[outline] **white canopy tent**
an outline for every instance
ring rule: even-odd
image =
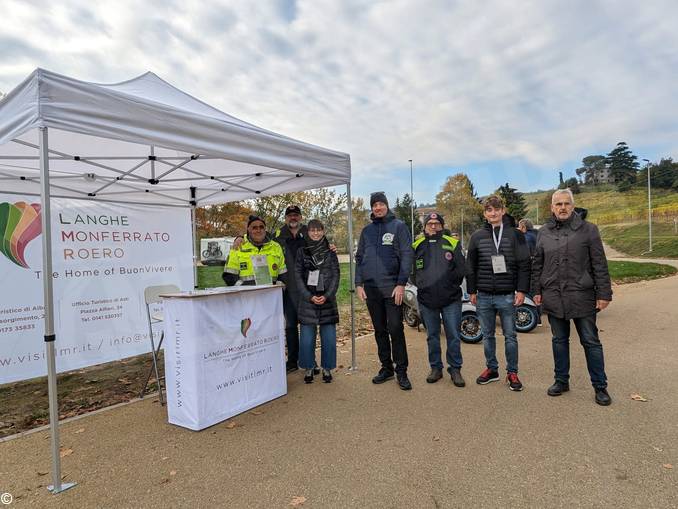
[[[150,72],[125,82],[105,85],[80,81],[38,68],[0,102],[0,191],[9,194],[40,194],[42,206],[42,231],[44,302],[52,448],[52,491],[57,493],[72,486],[61,482],[55,359],[50,218],[50,196],[98,201],[190,207],[194,213],[195,207],[342,184],[347,186],[348,203],[351,204],[349,155],[301,142],[249,124],[220,111],[179,90]],[[352,207],[348,206],[351,283],[353,287],[352,232]],[[352,322],[353,364],[355,368],[354,326]],[[193,213],[194,257],[195,262],[195,217]],[[353,323],[353,291],[350,305]]]

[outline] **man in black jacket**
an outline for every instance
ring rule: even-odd
[[[446,356],[448,371],[455,386],[464,388],[465,382],[461,374],[462,361],[460,332],[462,307],[461,299],[462,295],[460,285],[463,279],[465,270],[465,260],[458,240],[443,233],[444,217],[436,212],[431,212],[424,219],[424,236],[413,242],[414,254],[414,282],[417,287],[417,297],[420,313],[427,330],[427,340],[429,363],[432,370],[426,379],[427,383],[434,383],[442,378],[443,363],[441,358],[440,335],[441,315],[444,324],[447,347]]]
[[[285,256],[285,263],[289,270],[294,270],[297,252],[305,246],[305,238],[307,234],[306,225],[302,224],[302,215],[299,205],[289,205],[285,211],[285,225],[274,233],[273,239],[282,246]],[[299,291],[297,287],[295,278],[291,277],[287,280],[287,285],[283,293],[283,309],[285,317],[285,335],[287,344],[288,358],[286,367],[288,373],[298,369],[299,346],[299,320],[298,315]]]
[[[554,192],[552,199],[552,217],[539,231],[533,265],[532,286],[536,304],[543,304],[544,311],[548,316],[552,331],[552,344],[555,368],[555,383],[547,390],[548,396],[558,396],[569,390],[569,351],[570,319],[574,323],[585,353],[587,366],[595,393],[595,403],[606,406],[612,402],[607,390],[607,380],[604,368],[603,348],[599,339],[596,323],[596,313],[606,308],[612,299],[611,283],[602,242],[597,227],[584,219],[574,208],[574,198],[569,188]]]
[[[487,222],[483,228],[473,233],[469,243],[467,257],[467,288],[472,304],[476,305],[483,337],[486,368],[477,379],[477,383],[482,385],[499,380],[498,363],[496,355],[495,321],[499,312],[505,343],[507,382],[511,391],[521,391],[523,386],[518,376],[518,345],[515,324],[515,308],[523,303],[525,295],[530,289],[530,254],[524,235],[512,226],[510,217],[506,215],[503,201],[497,196],[490,196],[483,201],[484,215]]]
[[[383,192],[372,193],[370,199],[372,223],[368,225],[362,230],[356,255],[356,270],[355,279],[356,293],[361,300],[366,301],[374,328],[380,361],[382,366],[380,371],[371,381],[376,384],[381,384],[394,377],[394,363],[399,387],[409,391],[412,387],[407,375],[408,359],[402,317],[402,304],[404,289],[412,267],[412,251],[409,230],[403,221],[398,220],[390,210],[386,196]]]

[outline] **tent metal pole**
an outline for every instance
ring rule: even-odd
[[[351,185],[349,181],[347,184],[347,205],[348,227],[348,239],[349,261],[349,278],[351,317],[351,371],[357,370],[355,335],[355,285],[354,270],[353,247],[353,223],[352,208]]]
[[[53,484],[47,488],[54,494],[59,493],[76,485],[76,483],[61,483],[61,474],[59,424],[58,400],[56,376],[53,289],[52,255],[51,244],[51,221],[50,198],[48,141],[48,129],[42,126],[39,130],[39,141],[41,184],[41,216],[42,238],[42,251],[43,259],[42,268],[44,311],[44,341],[45,339],[48,373],[48,384],[49,406]]]
[[[197,265],[198,259],[197,238],[196,209],[197,204],[196,197],[196,187],[190,187],[191,198],[190,202],[191,206],[191,215],[192,235],[193,257],[193,285],[194,289],[198,288],[198,284]]]

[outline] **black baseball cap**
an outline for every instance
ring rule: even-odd
[[[286,208],[285,212],[285,216],[292,214],[297,214],[302,215],[300,208],[298,205],[291,205]]]

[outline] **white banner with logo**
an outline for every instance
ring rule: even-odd
[[[165,369],[167,385],[168,422],[194,430],[203,429],[287,393],[284,347],[284,325],[282,303],[282,290],[280,286],[269,285],[264,287],[233,287],[222,291],[196,292],[189,296],[165,299],[164,303],[165,321]]]
[[[148,285],[174,284],[187,291],[193,286],[190,210],[181,208],[126,205],[53,198],[51,202],[52,246],[57,371],[61,372],[129,357],[151,351],[143,291]],[[0,195],[0,384],[46,375],[43,314],[42,235],[39,196]]]

